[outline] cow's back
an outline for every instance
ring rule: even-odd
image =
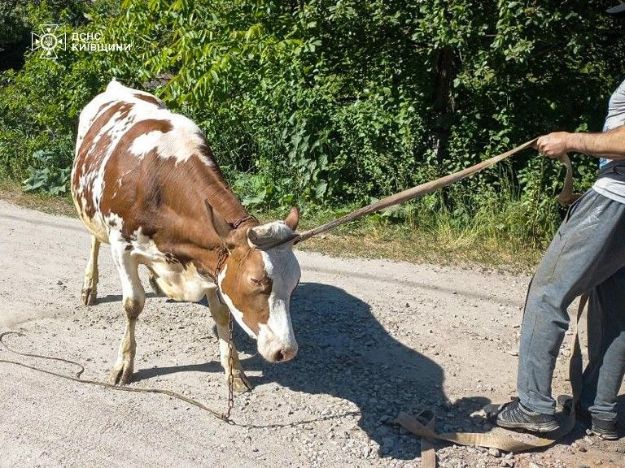
[[[127,239],[140,228],[145,232],[154,230],[162,213],[161,207],[166,196],[170,205],[176,194],[176,177],[188,172],[185,167],[175,167],[194,158],[194,163],[209,166],[214,164],[208,152],[203,150],[206,145],[199,129],[192,121],[165,108],[162,102],[150,94],[125,87],[116,81],[112,81],[104,92],[96,97],[85,107],[80,116],[71,185],[74,201],[81,218],[90,231],[101,241],[108,242],[111,229],[118,229]]]

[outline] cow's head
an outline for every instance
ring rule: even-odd
[[[292,243],[276,244],[294,237],[299,218],[299,211],[294,207],[284,221],[276,221],[246,229],[241,228],[230,231],[223,239],[229,252],[228,257],[218,276],[218,284],[221,295],[236,320],[250,336],[257,339],[259,353],[269,362],[288,361],[296,355],[298,348],[290,318],[290,301],[291,293],[298,284],[301,274],[299,264],[292,250]]]

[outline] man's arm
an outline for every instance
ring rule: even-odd
[[[577,152],[586,154],[597,157],[605,157],[616,160],[625,160],[625,124],[607,132],[601,133],[579,133],[557,132],[552,133],[540,137],[535,145],[539,152],[551,158],[557,158],[564,153],[573,152]]]

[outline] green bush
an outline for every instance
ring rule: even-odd
[[[257,209],[283,208],[295,202],[308,208],[356,206],[472,164],[544,132],[559,129],[600,131],[609,93],[625,75],[625,27],[604,15],[605,1],[537,2],[453,0],[431,0],[424,2],[339,0],[277,1],[140,0],[77,2],[59,1],[34,4],[19,1],[21,18],[11,17],[16,30],[58,21],[65,32],[101,32],[109,43],[130,44],[130,50],[106,53],[63,51],[55,61],[44,58],[39,52],[28,53],[23,69],[0,74],[0,176],[29,180],[30,188],[58,187],[69,162],[66,142],[74,140],[78,111],[114,77],[129,85],[155,92],[174,110],[190,116],[201,126],[227,175],[246,202]],[[494,215],[496,205],[502,207],[493,228],[501,235],[520,236],[531,242],[544,242],[557,224],[559,213],[553,198],[559,188],[561,168],[529,151],[494,171],[486,172],[417,203],[380,216],[383,221],[423,222],[423,216],[450,216],[459,229]],[[594,176],[596,161],[577,157],[575,163],[580,188],[588,188]]]
[[[23,181],[24,191],[38,191],[54,195],[64,195],[68,193],[70,180],[73,153],[72,149],[74,142],[66,139],[54,143],[46,145],[47,150],[37,150],[32,155],[33,165],[28,168],[29,177]]]

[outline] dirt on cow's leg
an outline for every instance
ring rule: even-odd
[[[119,348],[117,360],[110,372],[109,377],[109,383],[114,384],[126,384],[130,383],[134,369],[134,361],[136,350],[136,343],[134,334],[136,322],[136,318],[132,318],[128,317],[125,333]]]
[[[230,360],[230,349],[229,342],[230,338],[229,327],[228,327],[230,312],[227,306],[222,303],[217,296],[216,291],[208,292],[208,296],[209,309],[215,321],[219,340],[220,356],[221,364],[225,371],[226,382],[228,381]],[[232,346],[233,357],[232,355],[234,381],[233,386],[234,390],[239,393],[243,393],[252,389],[252,385],[247,378],[241,366],[236,348],[233,341]]]
[[[91,239],[91,247],[89,259],[85,272],[85,276],[81,293],[81,297],[83,304],[88,306],[96,304],[97,294],[98,272],[98,257],[100,245],[100,242],[92,234]]]
[[[138,276],[138,266],[136,262],[131,256],[130,251],[125,250],[125,245],[112,242],[111,249],[114,262],[118,270],[122,284],[123,296],[123,305],[127,320],[126,329],[119,348],[117,359],[109,375],[109,383],[114,384],[126,384],[131,381],[134,368],[134,360],[136,351],[135,330],[136,321],[144,306],[145,300],[145,292]]]

